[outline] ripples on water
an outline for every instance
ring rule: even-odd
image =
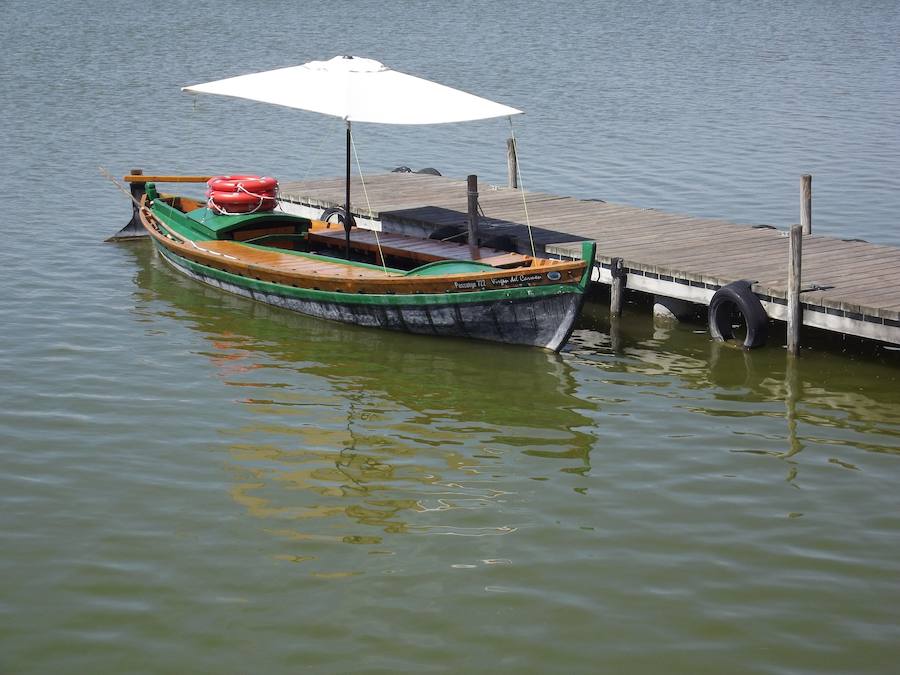
[[[339,123],[239,102],[185,99],[176,86],[236,72],[331,56],[311,47],[346,24],[343,6],[308,3],[302,11],[269,8],[265,22],[246,22],[246,9],[193,3],[166,14],[143,7],[13,5],[7,16],[0,175],[6,185],[48,185],[0,195],[0,316],[0,672],[487,672],[890,672],[899,657],[898,490],[900,435],[897,352],[818,343],[792,365],[777,347],[749,353],[712,344],[692,323],[662,330],[635,306],[612,331],[602,304],[594,305],[564,354],[408,337],[307,320],[200,287],[172,273],[145,245],[102,245],[127,215],[127,201],[95,174],[97,165],[192,173],[238,166],[289,178],[340,173],[318,141],[341,132]],[[351,50],[527,109],[518,131],[527,187],[780,226],[796,220],[796,177],[815,173],[817,228],[897,244],[897,8],[837,2],[812,9],[762,3],[478,7],[478,27],[460,18],[474,9],[426,2],[418,13],[403,5],[360,5],[366,29],[353,31]],[[505,122],[423,129],[361,128],[358,148],[367,171],[408,164],[503,182]]]

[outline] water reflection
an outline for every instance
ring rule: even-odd
[[[872,348],[840,353],[840,342],[822,339],[799,358],[790,358],[777,346],[751,351],[710,340],[701,324],[674,324],[662,328],[635,310],[612,323],[601,306],[588,313],[585,328],[574,335],[571,352],[574,358],[607,372],[607,380],[628,387],[641,386],[659,388],[676,383],[680,407],[707,418],[749,421],[740,424],[741,434],[754,440],[735,444],[734,452],[748,452],[776,457],[788,463],[788,481],[797,479],[796,457],[812,446],[819,453],[839,453],[845,449],[900,455],[900,363],[895,352]],[[826,456],[826,461],[837,467],[856,469],[856,465],[838,456]]]
[[[213,369],[226,394],[219,427],[230,448],[231,497],[272,538],[276,557],[325,573],[355,574],[376,564],[387,574],[396,560],[416,558],[430,542],[452,536],[475,546],[525,529],[545,527],[548,514],[563,512],[586,532],[627,505],[629,527],[665,521],[665,504],[731,498],[733,479],[743,478],[748,500],[761,481],[800,489],[878,469],[864,454],[900,457],[898,369],[894,362],[815,351],[790,361],[778,347],[750,352],[711,342],[703,330],[685,323],[661,332],[649,317],[626,311],[614,334],[590,312],[563,355],[452,340],[436,340],[350,327],[305,318],[201,287],[163,267],[146,246],[128,248],[137,266],[135,313],[150,332],[183,326],[200,371]],[[514,559],[496,546],[472,555],[471,559]],[[784,515],[793,518],[811,508],[785,499]],[[434,547],[434,559],[458,549]]]
[[[263,522],[266,530],[286,543],[284,559],[299,562],[315,560],[317,547],[336,542],[367,545],[370,553],[393,553],[392,535],[411,533],[472,537],[503,536],[518,529],[504,512],[520,481],[556,474],[580,476],[590,471],[590,453],[596,439],[586,412],[595,406],[578,397],[571,367],[556,354],[455,340],[438,340],[349,327],[299,316],[202,287],[171,272],[143,245],[127,248],[137,264],[135,314],[152,325],[163,317],[204,336],[196,352],[214,367],[222,383],[236,394],[233,404],[223,411],[222,434],[228,439],[231,453],[232,499]]]

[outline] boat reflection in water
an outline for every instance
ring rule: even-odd
[[[736,489],[753,504],[766,483],[818,488],[826,495],[843,486],[835,471],[878,471],[876,458],[896,455],[900,446],[898,368],[880,357],[851,359],[821,349],[792,361],[779,348],[745,351],[714,343],[688,323],[664,331],[638,313],[625,313],[616,334],[590,314],[561,356],[529,349],[367,330],[302,317],[198,286],[164,267],[147,246],[128,248],[138,267],[135,311],[157,331],[183,326],[199,372],[213,365],[221,391],[209,397],[226,402],[217,413],[219,434],[229,447],[233,499],[256,518],[279,559],[308,563],[316,574],[372,570],[373,554],[398,554],[403,561],[459,555],[460,547],[439,547],[433,535],[467,536],[472,564],[526,555],[517,539],[501,536],[528,529],[527,541],[553,541],[562,513],[573,526],[631,529],[666,522],[672,503],[707,504],[735,498]],[[807,509],[779,492],[785,515]]]
[[[451,339],[437,339],[354,327],[301,316],[200,286],[173,273],[145,245],[129,247],[138,268],[136,312],[144,319],[175,321],[204,336],[196,351],[214,366],[222,383],[238,395],[222,414],[221,432],[231,448],[232,497],[263,522],[265,530],[285,540],[284,558],[299,561],[315,559],[318,548],[337,542],[366,545],[390,553],[385,536],[409,532],[483,537],[507,534],[521,525],[505,513],[522,484],[560,474],[577,476],[590,470],[590,451],[596,440],[591,419],[583,413],[593,405],[578,397],[570,366],[558,355],[540,350]]]

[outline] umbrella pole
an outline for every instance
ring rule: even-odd
[[[345,195],[344,225],[346,241],[345,254],[346,259],[350,260],[350,232],[352,224],[350,212],[350,182],[351,178],[350,174],[351,170],[351,122],[347,119],[346,136],[346,172]]]

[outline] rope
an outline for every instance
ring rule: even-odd
[[[277,203],[277,185],[276,188],[276,196],[272,197],[268,195],[259,194],[251,192],[245,188],[241,183],[237,184],[236,192],[242,192],[259,200],[257,204],[252,210],[248,211],[230,212],[223,206],[216,203],[212,197],[209,198],[207,205],[210,211],[216,211],[223,215],[247,215],[255,213],[261,210],[265,200],[275,200]]]
[[[253,214],[260,210],[263,201],[261,198],[257,205],[251,211],[244,211],[230,212],[223,206],[213,201],[213,198],[209,198],[207,205],[210,211],[213,211],[221,215],[248,215]]]
[[[508,119],[510,129],[510,133],[513,140],[513,146],[516,150],[517,156],[516,167],[517,179],[520,190],[522,194],[523,205],[526,223],[531,249],[532,257],[536,257],[535,247],[532,229],[530,222],[527,206],[526,193],[520,167],[520,162],[518,161],[517,142],[514,130],[511,115]]]
[[[231,255],[210,250],[202,247],[196,244],[193,240],[187,239],[186,241],[192,245],[196,249],[212,255],[218,256],[232,260],[240,260],[239,258]]]
[[[360,181],[362,185],[368,211],[370,215],[372,211],[363,174],[356,149],[356,145],[351,134],[351,145],[356,162],[358,173],[360,177]],[[377,230],[373,230],[375,237],[376,245],[383,270],[386,275],[388,274],[379,236]]]
[[[242,183],[238,183],[237,188],[237,192],[243,192],[262,201],[266,199],[273,199],[277,200],[277,196],[274,197],[270,195],[259,194],[251,192],[245,188]],[[276,192],[277,190],[277,184],[276,186]]]
[[[185,240],[194,248],[208,254],[225,258],[232,260],[239,260],[239,258],[228,254],[211,250],[198,245],[197,243],[190,239],[180,237],[165,224],[161,219],[154,215],[150,207],[142,204],[140,208],[148,213],[160,234],[179,243],[184,244]]]
[[[318,159],[319,153],[326,138],[326,134],[320,134],[320,139],[319,143],[311,155],[305,171],[302,177],[302,180],[306,180],[309,175],[312,168],[315,163]]]

